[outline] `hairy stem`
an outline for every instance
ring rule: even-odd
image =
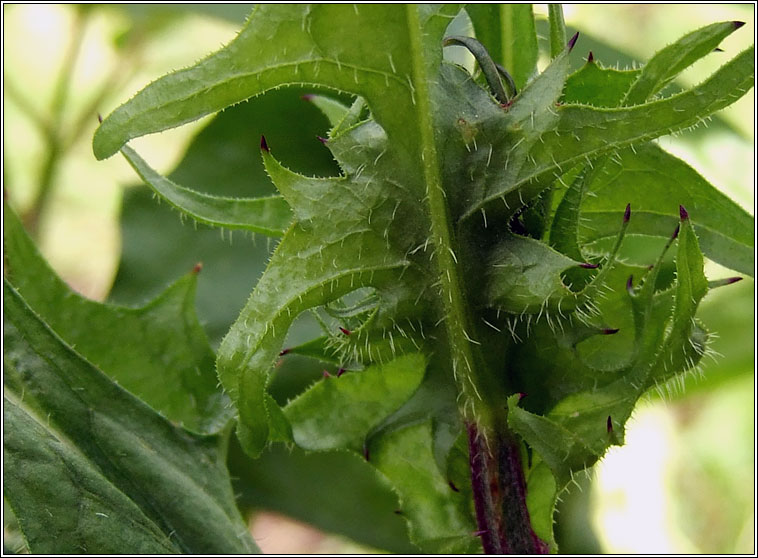
[[[504,425],[485,437],[474,423],[469,423],[467,427],[469,443],[469,456],[477,524],[485,554],[548,554],[549,546],[537,536],[532,529],[526,503],[526,486],[523,470],[519,443]]]

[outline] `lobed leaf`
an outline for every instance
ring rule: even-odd
[[[155,171],[130,147],[124,146],[121,152],[143,181],[152,188],[154,192],[174,206],[200,223],[232,229],[246,230],[270,236],[282,236],[291,222],[291,213],[287,204],[280,196],[275,196],[245,199],[214,196],[179,186]]]
[[[33,553],[67,552],[78,553],[248,553],[258,551],[237,511],[225,467],[220,437],[199,437],[174,426],[118,386],[56,336],[6,281],[4,288],[5,407],[4,411],[5,457],[4,495],[11,505]]]
[[[194,432],[208,434],[220,431],[233,416],[228,399],[218,388],[214,368],[215,357],[194,312],[194,301],[197,273],[193,271],[169,287],[154,300],[141,307],[131,308],[91,301],[72,291],[50,268],[39,253],[13,211],[5,207],[5,251],[9,279],[41,318],[80,354],[98,367],[112,379],[172,421]]]

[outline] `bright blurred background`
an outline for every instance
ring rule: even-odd
[[[105,116],[148,83],[167,72],[187,66],[232,39],[250,9],[244,5],[41,5],[3,4],[3,187],[8,200],[24,218],[50,264],[73,288],[94,299],[107,297],[118,265],[121,243],[118,219],[123,190],[138,181],[125,161],[117,157],[97,163],[90,149],[99,111]],[[719,335],[711,348],[722,355],[703,364],[701,378],[687,378],[686,397],[678,387],[663,398],[654,393],[639,405],[627,430],[627,445],[610,451],[589,477],[565,495],[558,519],[558,534],[563,553],[755,553],[755,486],[754,281],[749,279],[711,293],[702,306],[702,320]],[[700,81],[754,41],[754,4],[728,5],[608,5],[563,5],[567,26],[583,32],[577,51],[584,58],[587,43],[594,45],[595,58],[608,66],[642,61],[687,32],[714,21],[741,20],[748,24],[723,42],[724,53],[714,53],[683,74],[680,83],[687,85]],[[694,133],[660,140],[660,144],[686,161],[748,211],[754,213],[755,99],[753,91],[723,112],[712,133]],[[262,512],[251,519],[251,528],[265,553],[356,553],[368,549],[275,514]],[[210,120],[205,120],[132,142],[157,170],[168,174],[178,163],[190,141]],[[6,529],[6,550],[18,550],[18,535]],[[728,276],[729,272],[709,263],[706,272],[712,278]],[[546,5],[535,5],[535,14],[546,18]]]

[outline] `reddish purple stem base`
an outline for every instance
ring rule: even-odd
[[[497,433],[489,439],[489,444],[479,432],[475,424],[469,422],[467,426],[469,443],[469,455],[472,484],[478,531],[485,554],[549,554],[549,546],[539,538],[532,529],[526,503],[526,488],[519,445],[517,441],[507,434]]]

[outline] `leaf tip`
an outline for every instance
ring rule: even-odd
[[[708,287],[710,289],[717,288],[723,286],[730,285],[740,281],[744,278],[742,277],[730,277],[726,278],[712,281],[709,282]]]
[[[102,124],[103,120],[103,119],[102,115],[98,112],[97,114],[97,118],[99,123]]]
[[[588,57],[587,59],[587,63],[592,64],[594,63],[594,55],[592,51],[589,51]]]
[[[621,330],[618,328],[602,328],[600,331],[601,334],[606,335],[612,335],[617,333]]]
[[[325,145],[327,144],[329,140],[326,138],[316,135],[317,139],[323,144]]]
[[[629,202],[626,206],[624,213],[623,219],[623,223],[625,223],[629,222],[631,215],[631,205]]]
[[[352,331],[346,328],[340,326],[339,329],[344,335],[351,335],[352,333]]]
[[[331,375],[325,368],[322,372],[322,376],[324,379],[331,378]]]
[[[314,99],[315,95],[313,94],[303,94],[302,96],[301,94],[301,99],[307,102],[311,102]]]
[[[633,284],[633,275],[630,275],[626,283],[626,288],[627,292],[631,295],[633,295],[634,291]]]
[[[363,456],[366,462],[370,461],[370,451],[368,446],[364,443],[363,448]]]
[[[343,367],[340,367],[337,372],[336,375],[338,378],[342,376],[346,371],[347,370]]]
[[[606,424],[606,428],[608,433],[612,433],[613,431],[613,426],[612,419],[610,415],[608,415]]]
[[[198,262],[193,266],[192,273],[195,274],[199,274],[199,273],[203,268],[203,264],[202,262]]]
[[[679,205],[679,209],[680,219],[683,221],[689,219],[689,215],[686,209],[681,205]]]
[[[676,239],[678,237],[680,230],[680,225],[677,225],[671,237],[672,240]]]
[[[521,392],[518,393],[519,398],[519,402],[525,398],[526,396],[527,398],[527,393]]]
[[[454,484],[452,480],[448,480],[448,484],[451,489],[452,490],[457,493],[458,492],[460,492],[459,488]]]
[[[579,34],[578,30],[571,38],[568,42],[567,45],[568,51],[571,52],[575,45],[577,41]]]
[[[267,143],[266,139],[264,135],[261,135],[260,147],[263,152],[269,153],[270,149]]]
[[[732,21],[732,23],[735,29],[738,29],[745,25],[745,22],[743,21]]]
[[[600,265],[591,263],[585,262],[579,263],[579,267],[586,269],[595,269],[599,267],[599,266]]]
[[[280,351],[278,356],[284,356],[291,352],[291,348],[286,348]]]

